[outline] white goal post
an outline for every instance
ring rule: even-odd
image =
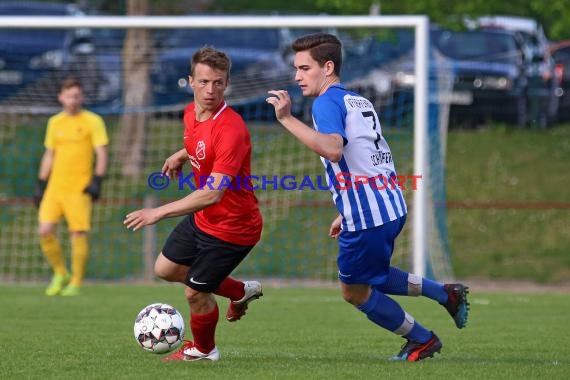
[[[372,28],[376,27],[413,28],[415,32],[415,63],[414,120],[413,144],[414,150],[414,174],[427,179],[429,172],[427,145],[428,124],[428,49],[429,21],[427,16],[420,15],[414,16],[271,16],[98,16],[68,17],[36,16],[0,16],[0,28],[159,28],[163,29],[186,28],[236,28],[268,28],[283,27],[296,28],[317,27],[321,28],[336,27],[340,28],[365,27]],[[413,194],[413,219],[412,223],[413,233],[412,245],[413,255],[413,272],[423,277],[426,273],[426,261],[427,243],[426,228],[428,221],[426,210],[426,181],[420,180]]]

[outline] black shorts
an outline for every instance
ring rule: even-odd
[[[174,263],[190,267],[185,279],[185,284],[193,289],[201,292],[212,293],[218,288],[221,283],[239,264],[251,250],[254,246],[244,246],[226,242],[202,231],[196,226],[193,213],[183,219],[175,228],[168,237],[162,251],[163,256]]]

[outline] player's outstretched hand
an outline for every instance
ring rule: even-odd
[[[338,239],[338,237],[341,231],[342,215],[339,215],[331,224],[330,228],[329,229],[329,236],[333,238],[334,239]]]
[[[128,230],[132,228],[134,232],[135,231],[145,226],[150,225],[157,223],[160,219],[160,217],[156,210],[152,208],[145,208],[129,213],[125,218],[123,223]]]
[[[90,195],[93,201],[95,201],[99,199],[100,198],[102,185],[103,178],[104,177],[95,175],[90,183],[84,190],[84,192]]]
[[[291,100],[289,95],[287,91],[283,90],[268,90],[269,95],[266,99],[266,102],[274,106],[275,110],[276,118],[280,120],[289,116],[291,116]]]

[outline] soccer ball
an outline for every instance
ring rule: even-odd
[[[162,303],[154,303],[143,308],[138,314],[135,320],[134,329],[134,336],[137,342],[144,350],[158,354],[165,353],[173,350],[180,345],[183,339],[185,331],[183,317],[173,306]]]

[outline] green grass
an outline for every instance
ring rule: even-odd
[[[479,131],[453,131],[448,135],[447,156],[447,197],[449,201],[486,203],[490,208],[448,208],[449,238],[455,273],[460,277],[478,277],[496,279],[531,279],[538,282],[551,283],[567,281],[570,276],[570,228],[570,210],[558,208],[523,208],[538,203],[570,203],[570,172],[567,167],[570,160],[570,125],[562,125],[546,131],[524,130],[496,127]],[[519,208],[502,208],[510,203]]]
[[[231,324],[221,319],[217,329],[217,344],[222,356],[220,362],[162,363],[159,356],[145,352],[137,346],[132,333],[134,319],[139,310],[153,302],[167,302],[178,308],[187,321],[188,313],[180,285],[137,286],[133,285],[97,285],[86,286],[82,297],[68,298],[43,296],[43,288],[35,286],[1,286],[0,290],[6,307],[0,318],[3,344],[0,372],[5,379],[153,379],[162,378],[223,379],[393,379],[565,379],[570,370],[570,351],[566,326],[570,300],[567,294],[488,294],[472,289],[470,322],[465,330],[457,330],[443,308],[428,299],[397,297],[407,311],[423,324],[437,332],[444,344],[441,355],[419,363],[392,362],[387,359],[399,350],[402,339],[373,325],[366,317],[342,300],[337,288],[287,288],[265,287],[263,299],[253,303],[245,319]],[[226,314],[227,301],[219,298],[221,318]]]
[[[570,160],[570,125],[562,125],[546,131],[513,129],[499,126],[479,131],[453,131],[449,133],[447,147],[447,195],[449,200],[459,200],[505,202],[534,202],[547,201],[570,202],[570,172],[567,167]]]

